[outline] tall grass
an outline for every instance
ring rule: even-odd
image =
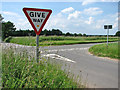
[[[11,48],[3,51],[2,57],[2,73],[3,71],[2,80],[2,87],[5,88],[80,88],[83,86],[81,85],[76,83],[73,78],[68,77],[69,75],[64,71],[62,71],[60,65],[53,64],[49,62],[49,60],[48,59],[46,63],[46,59],[43,58],[40,62],[41,63],[36,63],[33,57],[29,61],[28,58],[29,57],[28,54],[26,52],[22,53],[15,53],[13,49]]]
[[[106,37],[72,37],[58,36],[40,36],[39,38],[39,42],[40,46],[56,45],[74,44],[87,43],[104,42],[106,42],[107,38],[106,40]],[[36,37],[12,37],[12,38],[8,40],[6,38],[6,41],[9,41],[11,43],[15,43],[19,44],[26,45],[36,46]],[[118,41],[118,38],[116,37],[109,37],[109,41]]]
[[[104,44],[96,45],[90,48],[89,51],[93,54],[98,56],[107,57],[118,59],[120,59],[120,58],[118,54],[118,43],[109,43],[107,48],[107,44]]]

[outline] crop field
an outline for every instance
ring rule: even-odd
[[[107,44],[104,44],[96,45],[90,48],[89,50],[92,54],[103,57],[108,57],[116,59],[120,59],[119,55],[118,52],[119,54],[118,47],[118,43],[109,43],[107,48]]]
[[[39,39],[39,45],[42,46],[58,45],[62,45],[75,44],[89,43],[93,43],[106,42],[107,41],[106,37],[72,37],[58,36],[40,36]],[[36,46],[36,37],[35,37],[29,36],[31,37],[10,37],[5,40],[6,41],[12,43],[20,44],[23,45]],[[109,37],[109,41],[118,41],[118,37]]]

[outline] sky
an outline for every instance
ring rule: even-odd
[[[45,26],[42,30],[47,29],[49,30],[54,29],[60,29],[62,32],[67,33],[65,32],[76,33],[84,33],[88,35],[106,35],[107,31],[107,30],[104,29],[104,25],[108,24],[113,25],[113,29],[110,30],[110,34],[113,35],[118,31],[118,2],[89,2],[85,1],[87,2],[2,2],[1,6],[2,4],[2,11],[0,11],[1,12],[3,17],[4,17],[4,21],[9,21],[13,22],[17,30],[22,29],[28,29],[33,30],[33,29],[22,10],[25,7],[32,8],[51,9],[52,11],[52,13]],[[112,0],[114,1],[116,0]]]

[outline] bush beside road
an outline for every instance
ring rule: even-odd
[[[62,71],[60,65],[56,65],[50,62],[44,58],[41,59],[43,60],[39,63],[36,63],[34,59],[35,58],[28,58],[31,57],[27,55],[27,52],[22,52],[18,54],[14,53],[13,49],[11,48],[3,51],[2,57],[2,72],[3,70],[2,77],[2,87],[5,88],[78,88],[83,87],[83,86],[75,82],[77,81],[73,80],[73,77],[67,77],[71,74],[69,74],[64,71]]]
[[[107,57],[115,59],[120,59],[119,55],[118,54],[118,43],[109,43],[107,48],[107,44],[101,44],[93,46],[89,49],[89,52],[93,54],[94,55],[103,57]]]
[[[107,41],[106,37],[72,37],[58,36],[40,36],[39,39],[39,45],[42,46],[58,45],[62,45],[77,44],[92,43],[106,42]],[[36,37],[11,37],[13,38],[9,37],[10,38],[6,39],[7,42],[19,44],[24,45],[32,46],[36,46]],[[116,37],[109,37],[109,41],[118,41],[118,38]]]

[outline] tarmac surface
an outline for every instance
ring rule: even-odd
[[[87,87],[92,88],[118,88],[118,61],[116,60],[111,60],[113,59],[99,57],[92,55],[88,52],[88,49],[92,46],[97,44],[99,43],[96,43],[92,44],[79,44],[71,45],[55,46],[41,47],[39,48],[41,57],[47,57],[51,58],[51,59],[61,63],[64,64],[66,64],[68,66],[62,65],[64,69],[66,67],[69,66],[69,72],[73,73],[76,76],[82,77],[81,78],[82,83],[87,85]],[[34,56],[35,56],[35,46],[25,46],[16,44],[5,43],[3,44],[3,48],[4,48],[8,46],[15,48],[17,48],[16,51],[17,52],[19,52],[23,50],[27,49],[27,53],[28,52]]]

